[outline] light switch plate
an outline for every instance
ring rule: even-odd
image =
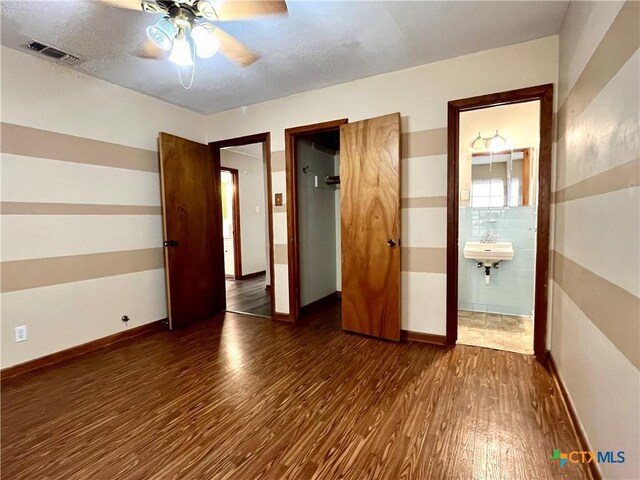
[[[460,199],[464,201],[468,201],[470,197],[469,191],[467,190],[461,190],[460,193]]]
[[[281,193],[275,193],[275,201],[274,199],[275,206],[283,206],[283,194]]]

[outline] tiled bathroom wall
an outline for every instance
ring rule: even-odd
[[[459,214],[459,309],[466,310],[517,315],[533,315],[536,218],[536,207],[527,207],[481,208],[461,207]],[[485,268],[477,268],[474,260],[464,258],[463,252],[465,241],[479,241],[482,234],[488,230],[498,236],[497,241],[509,241],[513,243],[514,255],[513,260],[501,262],[499,269],[491,269],[490,285],[485,285]]]

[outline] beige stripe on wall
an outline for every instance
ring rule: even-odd
[[[446,273],[446,248],[436,247],[402,247],[402,266],[401,270],[407,272],[438,273]]]
[[[164,268],[164,254],[162,248],[145,249],[56,257],[9,261],[0,263],[1,292],[9,292],[75,282],[143,271]]]
[[[624,5],[613,22],[562,105],[558,113],[558,137],[564,136],[570,118],[577,118],[617,73],[628,60],[640,47],[640,2],[628,0]]]
[[[287,244],[273,244],[274,256],[274,264],[279,264],[284,265],[288,264],[288,255]]]
[[[447,128],[432,129],[405,133],[401,134],[401,151],[403,159],[414,157],[419,157],[443,154],[447,154]],[[285,155],[285,151],[273,151],[271,154],[271,172],[281,172],[286,170]]]
[[[2,123],[0,132],[2,153],[64,161],[85,164],[151,172],[159,172],[158,154],[153,151],[101,141],[6,123]]]
[[[271,154],[271,172],[282,172],[286,170],[285,161],[285,151],[272,151]]]
[[[401,198],[401,208],[407,209],[410,208],[430,208],[447,207],[447,196],[427,196],[423,197]]]
[[[640,185],[640,159],[637,159],[617,166],[557,191],[553,197],[556,203],[560,203],[568,201],[611,192],[634,187]]]
[[[620,352],[640,369],[640,299],[626,290],[601,277],[559,253],[554,251],[553,262],[553,279],[591,321],[607,336]]]
[[[447,128],[432,129],[405,133],[401,134],[401,155],[403,159],[407,158],[446,154],[447,152]]]
[[[162,211],[160,206],[90,204],[53,203],[31,202],[0,202],[0,214],[5,215],[161,215]]]

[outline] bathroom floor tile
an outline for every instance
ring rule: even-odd
[[[533,354],[533,319],[529,316],[505,315],[481,312],[461,311],[459,312],[458,343],[463,344],[510,351],[525,354]]]

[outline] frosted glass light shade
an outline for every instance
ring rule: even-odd
[[[167,18],[163,18],[154,25],[147,27],[146,32],[149,39],[152,40],[155,45],[161,49],[167,51],[171,49],[176,30],[174,26]]]
[[[186,38],[182,39],[176,38],[173,43],[173,46],[169,60],[178,65],[183,66],[189,66],[193,65],[193,59],[191,42],[189,42]]]
[[[192,29],[191,35],[195,43],[198,57],[203,58],[210,58],[219,50],[219,40],[214,34],[214,27],[206,25],[197,25]]]

